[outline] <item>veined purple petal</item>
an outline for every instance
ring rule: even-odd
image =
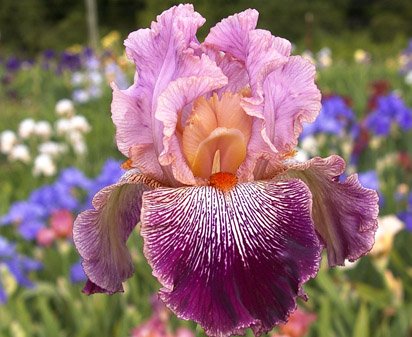
[[[312,193],[313,205],[312,213],[316,229],[325,243],[328,255],[329,266],[344,265],[345,258],[352,262],[370,251],[374,243],[374,236],[377,228],[378,204],[378,195],[376,191],[361,187],[356,174],[350,176],[343,182],[339,182],[339,176],[343,173],[345,166],[344,160],[338,156],[334,155],[324,159],[317,157],[305,163],[295,165],[285,174],[290,177],[298,177],[307,184]]]
[[[317,273],[321,247],[310,216],[311,202],[310,192],[299,179],[284,181],[258,182],[239,184],[226,193],[209,186],[181,188],[177,189],[161,188],[143,194],[142,223],[141,233],[144,239],[144,251],[153,269],[153,273],[163,286],[160,292],[161,299],[181,318],[194,320],[203,326],[209,336],[227,336],[244,332],[250,326],[257,335],[270,330],[274,325],[284,321],[295,308],[295,298],[303,293],[302,284]]]
[[[133,229],[140,220],[141,200],[143,192],[159,186],[157,182],[142,175],[136,170],[131,170],[124,174],[117,184],[108,186],[97,193],[93,200],[94,209],[82,212],[75,221],[73,231],[73,238],[77,249],[83,259],[83,269],[90,281],[86,285],[84,292],[88,294],[99,292],[115,293],[123,290],[122,283],[133,274],[133,266],[126,242]],[[91,283],[95,287],[90,287]]]

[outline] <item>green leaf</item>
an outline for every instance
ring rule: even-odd
[[[353,337],[369,337],[370,333],[369,330],[369,314],[368,309],[365,303],[362,303],[357,316],[353,333]]]

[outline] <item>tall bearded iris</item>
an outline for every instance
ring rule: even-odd
[[[121,152],[128,157],[129,171],[115,184],[102,189],[94,198],[94,209],[83,212],[75,221],[74,240],[83,260],[83,267],[89,279],[84,290],[88,294],[99,292],[114,293],[123,290],[122,283],[133,274],[133,265],[125,242],[140,220],[145,254],[162,287],[160,297],[180,318],[196,320],[210,336],[227,336],[240,333],[250,326],[257,336],[284,321],[296,307],[296,296],[305,296],[302,285],[317,273],[322,249],[326,248],[330,266],[343,264],[346,259],[353,261],[371,249],[377,224],[378,198],[375,191],[362,188],[355,174],[342,183],[338,178],[345,168],[341,157],[315,158],[303,164],[292,161],[303,122],[313,122],[320,109],[320,93],[314,83],[315,71],[313,64],[298,56],[290,56],[291,46],[288,41],[256,28],[258,12],[250,9],[225,19],[213,28],[202,44],[195,37],[197,29],[206,21],[188,5],[179,5],[164,12],[150,28],[131,33],[125,42],[127,54],[137,67],[134,85],[126,90],[120,90],[113,84],[112,117],[117,129],[117,144]]]

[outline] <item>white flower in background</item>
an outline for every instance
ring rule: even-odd
[[[88,78],[91,83],[95,85],[99,85],[103,82],[103,78],[99,71],[93,71],[88,74]]]
[[[36,122],[33,119],[30,118],[22,120],[19,125],[18,132],[19,136],[23,139],[26,139],[30,137],[34,132],[36,126]]]
[[[0,135],[0,149],[1,153],[5,154],[9,154],[13,147],[16,143],[17,141],[17,137],[15,133],[13,131],[9,130],[4,130]]]
[[[91,129],[91,127],[87,120],[84,116],[80,115],[76,115],[70,119],[71,128],[70,129],[72,130],[79,131],[83,133],[88,133]]]
[[[83,155],[87,153],[87,148],[84,139],[83,134],[78,131],[74,130],[68,134],[67,137],[68,142],[70,143],[72,147],[74,152],[78,155]]]
[[[57,102],[55,107],[55,111],[58,116],[65,117],[70,117],[75,114],[75,109],[73,103],[70,99],[62,99]]]
[[[90,97],[94,98],[98,98],[102,96],[102,90],[100,86],[93,85],[88,88],[88,93]]]
[[[47,121],[40,121],[35,124],[35,126],[34,133],[38,136],[44,139],[49,139],[52,133],[52,128],[49,122]]]
[[[57,134],[61,136],[65,135],[70,132],[71,128],[71,119],[65,118],[64,118],[57,120],[57,122],[55,123],[55,127]]]
[[[80,89],[76,89],[78,90],[74,90],[73,95],[73,100],[76,102],[81,103],[85,103],[89,101],[90,100],[90,96],[88,92],[86,90]]]
[[[121,89],[126,89],[129,87],[129,83],[125,74],[117,63],[113,61],[108,61],[105,67],[105,75],[107,83],[115,82],[117,86]]]
[[[85,77],[83,73],[79,72],[74,72],[71,79],[71,84],[74,86],[78,86],[82,85],[85,81]]]
[[[395,215],[389,215],[383,216],[378,218],[378,228],[376,232],[375,239],[375,243],[370,253],[375,256],[380,256],[385,255],[390,252],[393,243],[394,237],[398,232],[404,228],[403,222],[398,219]]]
[[[318,65],[320,68],[326,68],[331,66],[332,64],[332,53],[330,48],[326,47],[324,47],[317,53],[317,57]]]
[[[33,174],[36,176],[42,175],[47,176],[51,176],[55,174],[57,170],[57,169],[50,155],[44,154],[40,154],[40,155],[36,157],[34,161]]]
[[[84,141],[82,133],[76,130],[73,130],[73,131],[67,134],[67,138],[68,142],[72,145],[79,142],[83,142]]]
[[[31,157],[30,152],[28,146],[27,146],[23,144],[19,144],[14,146],[11,150],[9,154],[9,160],[12,161],[20,161],[24,163],[28,163],[31,161]]]
[[[405,83],[409,85],[412,85],[412,70],[408,72],[405,77]]]
[[[301,148],[311,156],[313,157],[314,156],[318,155],[318,143],[315,137],[311,136],[308,136],[304,138],[301,143]]]
[[[397,153],[393,152],[391,152],[382,157],[379,157],[376,162],[375,166],[378,173],[380,173],[384,171],[389,168],[392,168],[394,163],[397,161]],[[385,184],[384,180],[382,183]]]
[[[100,63],[99,59],[95,56],[94,55],[89,57],[88,58],[86,61],[86,67],[89,71],[98,70],[100,67]]]
[[[356,63],[361,64],[366,64],[370,63],[371,59],[371,57],[369,53],[362,49],[357,49],[354,53],[354,59]]]
[[[74,151],[76,155],[82,156],[86,154],[87,152],[87,147],[85,142],[83,141],[79,141],[72,144],[73,148],[73,152]]]
[[[38,150],[40,154],[45,154],[55,158],[67,152],[68,148],[66,144],[59,143],[51,141],[40,144],[38,147]]]

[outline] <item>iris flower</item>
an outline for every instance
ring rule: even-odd
[[[116,139],[119,150],[129,158],[126,165],[129,169],[116,184],[104,188],[94,197],[93,208],[80,214],[74,224],[74,241],[83,260],[83,266],[88,279],[84,291],[88,294],[103,292],[111,294],[123,290],[122,283],[133,274],[133,264],[125,242],[140,220],[145,255],[161,285],[160,298],[179,318],[197,321],[210,336],[227,336],[244,332],[249,326],[257,336],[284,321],[296,309],[296,296],[306,297],[301,285],[317,274],[322,250],[326,249],[330,266],[344,264],[345,259],[356,260],[371,249],[377,225],[378,199],[376,192],[362,187],[354,174],[341,183],[338,178],[346,165],[341,157],[315,158],[305,163],[294,162],[293,157],[303,122],[313,122],[319,112],[321,95],[314,82],[315,67],[300,56],[291,56],[291,43],[285,39],[272,36],[269,31],[256,29],[258,11],[250,9],[224,19],[212,29],[202,44],[196,39],[196,31],[206,21],[189,5],[180,5],[163,12],[149,28],[132,32],[125,42],[127,55],[137,66],[134,84],[125,91],[113,86],[112,118],[116,126]]]

